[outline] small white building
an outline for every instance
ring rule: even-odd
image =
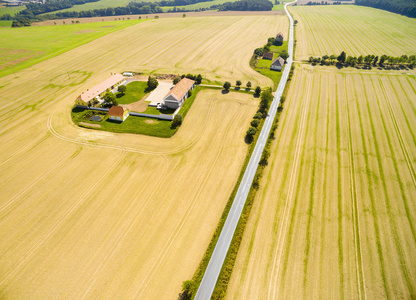
[[[193,89],[195,85],[195,81],[192,80],[187,78],[184,78],[178,82],[167,94],[163,99],[163,102],[165,106],[171,109],[176,109],[181,106],[188,96],[188,92]]]
[[[270,69],[273,70],[281,71],[283,67],[285,62],[283,58],[279,56],[279,57],[274,60],[271,65]]]

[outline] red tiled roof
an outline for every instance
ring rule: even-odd
[[[186,94],[189,90],[195,83],[196,82],[192,80],[187,78],[183,78],[168,92],[164,98],[171,94],[172,95],[178,100],[181,100]]]
[[[124,79],[124,76],[120,74],[114,74],[109,78],[99,84],[88,90],[80,95],[80,98],[85,102],[87,102],[91,100],[103,92],[108,88],[109,88],[114,85],[120,81]]]
[[[123,117],[123,116],[125,109],[124,107],[118,106],[113,106],[109,109],[108,114],[108,116]]]

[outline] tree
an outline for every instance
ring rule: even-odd
[[[379,58],[380,57],[376,56],[375,57],[373,61],[373,65],[376,66],[377,63]]]
[[[149,89],[153,90],[154,89],[158,86],[158,82],[157,79],[151,76],[148,77],[148,82],[147,82]]]
[[[252,85],[250,81],[248,81],[246,85],[246,88],[249,89],[250,89]]]
[[[231,83],[227,81],[226,81],[223,86],[225,90],[227,90],[228,91],[231,86]]]
[[[263,114],[259,112],[255,114],[253,118],[256,119],[262,119],[263,118]]]
[[[298,20],[294,20],[294,24],[297,25],[298,24]]]
[[[181,17],[185,18],[186,16],[186,14],[182,14],[184,15]]]
[[[247,136],[251,136],[251,137],[255,135],[257,133],[257,129],[254,127],[250,127],[246,133]]]
[[[236,81],[236,86],[239,87],[242,85],[242,82],[239,80]]]
[[[171,127],[171,128],[175,128],[179,127],[182,123],[183,119],[183,117],[180,113],[176,114],[172,122]]]
[[[261,95],[260,107],[260,111],[265,112],[269,107],[271,100],[272,102],[273,96],[270,88],[266,89]]]
[[[358,64],[362,64],[363,60],[363,55],[360,55],[357,60]]]
[[[126,90],[126,86],[124,85],[120,85],[118,88],[118,92],[120,92],[123,96],[125,94]]]
[[[191,280],[186,280],[188,281],[184,281],[182,285],[182,292],[179,299],[182,300],[186,300],[191,299],[192,295],[196,292],[196,287],[195,282]]]
[[[255,88],[255,92],[258,96],[261,92],[261,90],[260,86],[258,86]]]
[[[173,80],[173,84],[175,85],[182,79],[180,77],[176,76]]]
[[[252,125],[250,126],[257,128],[259,126],[260,122],[260,120],[259,119],[256,119],[252,120],[250,124]]]
[[[346,59],[346,55],[345,51],[340,52],[342,53],[337,57],[338,62],[343,63],[345,63]]]
[[[289,56],[288,52],[285,50],[284,50],[280,53],[280,57],[281,57],[286,61]]]
[[[118,104],[116,100],[116,96],[111,92],[106,92],[107,93],[103,96],[103,100],[104,98],[105,102],[110,103],[115,106]]]
[[[201,84],[202,80],[202,78],[201,74],[198,74],[196,78],[196,82],[197,84]]]

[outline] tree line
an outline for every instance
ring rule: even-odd
[[[400,14],[410,17],[415,18],[416,16],[416,0],[393,0],[395,1],[387,0],[356,0],[355,3],[357,5],[366,6],[381,9]]]
[[[240,0],[242,1],[229,2],[223,3],[225,4],[214,5],[209,8],[211,9],[218,9],[218,11],[271,11],[273,7],[273,3],[271,1],[265,0]]]
[[[359,65],[370,66],[378,66],[382,67],[389,66],[407,66],[413,68],[416,64],[416,56],[414,55],[391,56],[385,55],[378,56],[374,55],[367,55],[365,56],[361,55],[357,57],[355,56],[347,56],[346,52],[342,50],[342,52],[339,56],[335,55],[330,55],[332,56],[325,55],[321,57],[310,57],[309,60],[310,63],[325,65],[353,66]]]

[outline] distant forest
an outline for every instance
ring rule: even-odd
[[[15,20],[13,27],[29,26],[32,21],[50,20],[64,18],[80,18],[93,17],[114,16],[140,14],[164,13],[162,7],[175,7],[167,12],[180,12],[197,11],[217,9],[220,11],[268,11],[272,10],[273,6],[272,2],[265,0],[239,0],[235,2],[228,2],[218,5],[213,5],[208,8],[202,8],[194,10],[189,10],[185,8],[178,8],[175,6],[184,6],[196,3],[214,1],[212,0],[162,0],[158,2],[130,2],[127,6],[111,8],[97,9],[82,11],[70,11],[51,13],[55,11],[71,7],[89,2],[95,2],[99,0],[65,0],[57,2],[48,2],[45,4],[27,4],[27,8],[14,16],[6,15],[0,17],[0,20]]]
[[[226,3],[219,5],[215,5],[211,6],[211,9],[217,9],[220,11],[271,11],[273,7],[273,3],[267,0],[241,0],[243,1],[227,2]]]
[[[393,0],[356,0],[355,3],[357,5],[366,6],[381,9],[400,14],[410,17],[415,18],[416,16],[416,0],[397,0],[391,1]]]

